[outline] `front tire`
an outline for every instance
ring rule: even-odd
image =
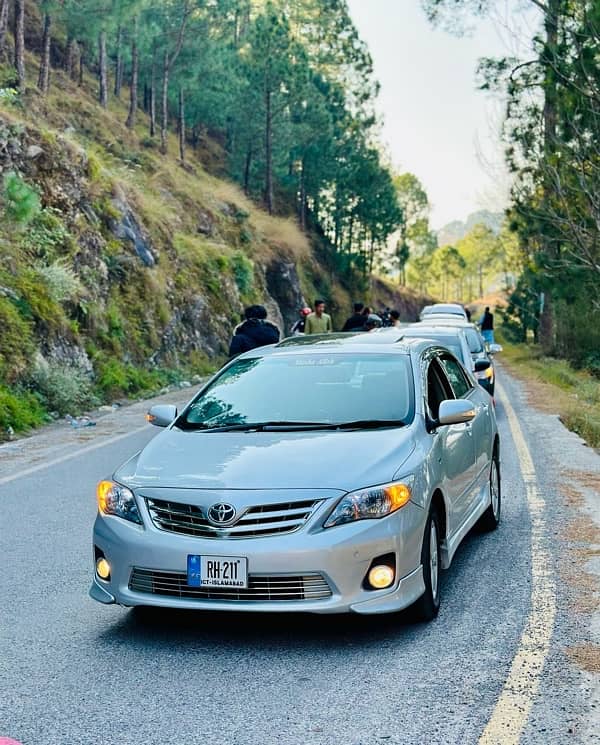
[[[440,545],[440,521],[436,509],[432,506],[426,523],[421,553],[421,562],[423,569],[423,576],[425,587],[425,592],[414,604],[413,609],[416,620],[425,622],[433,620],[438,614],[440,606],[440,582],[441,568]]]
[[[480,519],[479,526],[483,532],[490,532],[496,529],[500,523],[501,515],[501,492],[500,469],[499,460],[497,451],[494,452],[490,469],[489,485],[490,495],[490,504]]]

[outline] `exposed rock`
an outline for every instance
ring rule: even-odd
[[[111,219],[111,230],[117,238],[131,242],[138,256],[147,267],[152,267],[157,263],[148,237],[142,229],[129,205],[125,199],[118,196],[112,200],[113,207],[121,214],[120,219]]]
[[[26,151],[26,157],[30,159],[35,159],[44,153],[44,149],[37,145],[29,145]]]
[[[265,273],[267,289],[279,311],[280,327],[284,329],[284,335],[288,334],[291,327],[298,317],[298,310],[307,305],[301,290],[296,264],[286,258],[274,259],[266,269]]]

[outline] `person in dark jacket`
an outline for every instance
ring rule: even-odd
[[[362,312],[364,308],[364,304],[360,302],[354,303],[353,308],[354,312],[352,316],[347,319],[342,329],[343,332],[347,332],[355,330],[360,330],[364,326],[365,318]]]
[[[246,319],[236,328],[230,345],[229,356],[234,357],[244,352],[263,346],[277,343],[280,338],[280,333],[277,327],[267,320],[267,312],[263,305],[254,305],[245,309],[244,315]]]

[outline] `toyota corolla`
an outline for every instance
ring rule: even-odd
[[[412,606],[421,619],[433,619],[440,606],[440,572],[449,566],[461,540],[475,524],[492,531],[500,520],[500,445],[491,398],[448,350],[420,339],[402,340],[390,333],[297,338],[249,352],[226,365],[179,413],[173,406],[153,406],[148,420],[165,430],[97,487],[98,513],[93,532],[94,575],[90,596],[103,603],[217,610],[385,613]]]

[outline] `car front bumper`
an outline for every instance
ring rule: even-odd
[[[159,530],[152,525],[139,526],[116,517],[98,515],[94,526],[93,543],[111,565],[111,577],[107,582],[94,574],[90,596],[101,603],[116,603],[126,606],[155,606],[172,608],[227,611],[339,613],[352,612],[370,614],[398,611],[411,605],[425,590],[420,559],[426,513],[421,507],[411,502],[394,514],[378,520],[364,520],[327,529],[302,529],[294,533],[252,539],[203,539]],[[328,597],[272,600],[181,597],[163,593],[160,587],[143,592],[131,587],[133,569],[149,572],[187,574],[187,557],[191,555],[244,556],[248,558],[248,573],[259,580],[263,577],[322,576],[331,592]],[[386,554],[394,554],[396,566],[395,582],[384,590],[369,590],[364,587],[364,580],[373,560]]]

